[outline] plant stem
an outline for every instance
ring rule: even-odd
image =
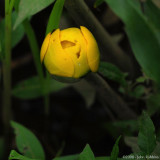
[[[29,42],[33,55],[34,60],[36,68],[37,71],[39,76],[42,88],[42,92],[44,93],[45,87],[45,82],[46,84],[44,73],[43,75],[43,70],[42,66],[40,62],[40,58],[39,56],[40,52],[36,37],[36,36],[32,27],[28,19],[26,19],[23,23],[23,25],[25,29]],[[49,95],[47,94],[45,95],[44,96],[44,105],[45,115],[48,116],[49,114]],[[48,77],[47,78],[48,80]]]
[[[32,51],[35,64],[36,69],[38,73],[40,79],[42,82],[44,78],[42,66],[40,62],[39,54],[40,52],[37,41],[34,31],[28,19],[27,19],[23,22],[23,26],[24,26],[27,37]]]
[[[4,85],[3,100],[3,121],[5,129],[5,134],[8,134],[9,130],[11,115],[11,11],[9,11],[9,1],[7,0],[5,0],[5,56],[3,60],[3,81]]]

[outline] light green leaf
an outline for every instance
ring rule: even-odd
[[[58,28],[60,19],[64,4],[65,0],[57,0],[54,6],[53,7],[53,8],[50,15],[46,31],[46,36],[49,32],[53,31],[53,30]]]
[[[99,72],[105,77],[118,83],[123,86],[126,86],[127,84],[126,79],[125,81],[126,73],[121,72],[119,69],[119,68],[112,64],[107,62],[101,62],[99,68],[98,72]]]
[[[153,28],[153,25],[147,19],[140,9],[140,7],[138,1],[128,0],[115,0],[117,1],[111,0],[105,0],[112,9],[122,20],[125,24],[127,34],[131,44],[132,49],[137,60],[144,70],[146,74],[156,81],[156,82],[160,82],[160,70],[159,72],[160,65],[159,61],[160,57],[160,44],[156,34]]]
[[[26,18],[31,16],[37,13],[45,8],[55,1],[56,0],[26,0],[28,1],[24,0],[20,0],[19,6],[18,17],[14,25],[14,29],[16,29],[16,27],[26,19]]]
[[[19,151],[19,152],[28,157],[31,158],[39,159],[44,160],[45,158],[45,154],[43,149],[42,146],[39,141],[33,133],[28,129],[18,123],[17,123],[13,121],[11,121],[11,125],[14,129],[16,136],[16,144]]]
[[[83,151],[81,152],[78,158],[78,160],[95,160],[95,158],[93,153],[89,145],[87,144]]]
[[[20,160],[41,160],[39,159],[32,159],[24,156],[20,154],[14,150],[13,149],[10,153],[9,158],[9,160],[15,160],[13,159]]]
[[[12,95],[18,98],[23,99],[30,99],[37,98],[49,93],[58,91],[62,89],[67,86],[67,84],[59,82],[53,79],[50,79],[48,82],[47,79],[45,79],[46,83],[44,83],[45,85],[42,91],[42,88],[41,83],[38,77],[33,77],[31,78],[30,78],[21,82],[14,87],[12,91]]]
[[[110,160],[117,160],[119,152],[119,146],[118,146],[120,138],[122,137],[120,136],[119,136],[114,145],[112,150]]]
[[[156,146],[156,142],[155,129],[154,125],[152,121],[146,112],[143,112],[142,116],[139,122],[140,124],[140,130],[138,136],[138,143],[139,147],[144,154],[149,155],[152,153]]]

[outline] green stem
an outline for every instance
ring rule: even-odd
[[[29,41],[30,46],[32,51],[35,64],[36,68],[37,71],[40,79],[42,83],[44,82],[42,82],[44,78],[42,66],[40,62],[39,54],[40,52],[37,41],[34,31],[29,21],[29,20],[26,19],[23,23],[23,25],[25,29],[26,34]]]
[[[36,68],[40,79],[42,88],[42,93],[43,91],[45,86],[46,80],[45,82],[45,77],[43,73],[43,69],[41,64],[40,62],[40,58],[39,56],[40,52],[37,41],[36,36],[32,27],[29,21],[26,19],[23,23],[23,25],[25,29],[29,42],[33,55]],[[44,95],[44,103],[45,107],[44,105],[45,108],[44,108],[46,116],[50,115],[49,114],[49,95],[47,94],[48,95]],[[47,78],[48,80],[48,75]]]
[[[9,11],[9,0],[5,0],[5,56],[3,60],[3,81],[4,85],[3,100],[3,121],[5,129],[6,135],[9,131],[9,125],[11,117],[11,11]]]

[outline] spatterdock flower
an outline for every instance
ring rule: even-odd
[[[60,31],[60,29],[56,29],[53,33],[49,33],[46,37],[42,45],[40,56],[41,58],[41,62],[44,62],[45,65],[50,74],[63,77],[79,78],[83,76],[90,71],[95,72],[98,70],[100,56],[98,46],[96,41],[94,37],[90,31],[85,27],[81,26],[79,30],[79,28],[71,28],[65,29]]]

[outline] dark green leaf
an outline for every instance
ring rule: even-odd
[[[105,0],[113,10],[123,21],[125,23],[126,29],[131,45],[133,51],[137,60],[144,70],[146,74],[156,81],[160,83],[160,73],[159,71],[160,65],[159,61],[160,57],[160,44],[157,35],[152,26],[140,9],[140,7],[138,1],[128,0],[115,0],[117,1],[111,0]]]
[[[45,154],[43,149],[42,146],[39,141],[33,133],[28,129],[18,123],[17,123],[13,121],[11,121],[11,125],[14,129],[16,136],[16,144],[19,151],[19,152],[28,157],[31,158],[39,159],[44,160],[45,158]]]
[[[93,153],[89,145],[87,144],[83,151],[81,152],[78,158],[78,160],[95,160],[95,158]]]
[[[46,94],[51,92],[55,92],[60,90],[67,86],[66,84],[59,82],[53,79],[48,80],[50,81],[45,80],[46,82],[44,87],[42,89],[41,83],[38,77],[33,77],[31,78],[30,78],[21,82],[13,88],[12,93],[15,97],[22,99],[31,99],[40,97]]]
[[[146,103],[147,101],[147,112],[150,116],[154,114],[159,111],[160,111],[160,94],[154,94],[152,95],[148,98],[147,99]]]
[[[67,156],[57,157],[52,160],[78,160],[78,155],[69,155]]]
[[[145,88],[146,90],[145,86],[141,85],[138,85],[133,89],[134,90],[130,92],[129,95],[135,97],[135,98],[139,98],[143,95],[145,94]]]
[[[96,0],[94,4],[94,8],[98,7],[100,5],[105,1],[103,0]]]
[[[118,83],[123,86],[126,86],[127,84],[126,79],[125,81],[126,74],[120,71],[119,68],[118,68],[114,65],[110,63],[106,62],[101,62],[99,68],[99,70],[98,71],[105,77]]]
[[[18,153],[14,150],[13,149],[10,153],[9,158],[9,160],[15,160],[13,159],[20,160],[41,160],[39,159],[32,159],[24,156]]]
[[[19,6],[18,17],[14,25],[14,29],[28,17],[29,17],[37,13],[42,10],[48,6],[55,1],[53,0],[26,0],[28,1],[24,0],[20,0]]]
[[[155,31],[158,35],[157,36],[159,39],[160,41],[159,35],[160,37],[160,23],[159,19],[160,15],[160,10],[151,0],[147,0],[146,4],[145,2],[144,4],[145,14],[150,22],[154,27]]]
[[[119,146],[118,146],[120,138],[122,137],[120,136],[119,136],[114,145],[112,150],[110,160],[117,160],[118,158],[119,150]]]
[[[46,35],[47,34],[55,29],[57,29],[58,28],[61,15],[63,8],[63,7],[65,0],[57,0],[54,6],[50,15],[46,31]]]
[[[144,154],[149,155],[152,153],[156,146],[156,142],[155,129],[154,125],[152,121],[146,112],[143,112],[142,116],[139,122],[140,124],[140,130],[138,136],[138,143],[139,147]]]

